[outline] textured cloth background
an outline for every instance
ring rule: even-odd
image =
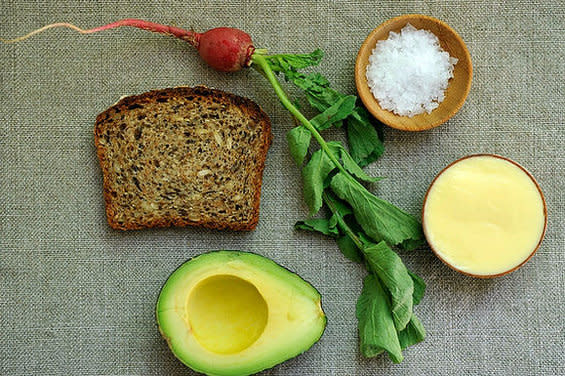
[[[366,271],[343,258],[332,239],[292,230],[294,222],[308,213],[302,199],[300,174],[290,158],[284,136],[292,121],[262,77],[252,70],[225,75],[208,69],[187,44],[167,37],[127,28],[86,36],[64,29],[48,31],[20,44],[0,46],[0,375],[188,375],[193,373],[173,357],[158,332],[153,314],[160,288],[170,273],[184,261],[206,250],[226,248],[253,251],[269,257],[310,281],[322,294],[329,325],[320,342],[306,353],[264,373],[275,375],[565,375],[564,287],[565,212],[563,147],[565,143],[565,7],[561,1],[441,1],[179,1],[0,1],[0,37],[12,37],[52,22],[69,21],[86,28],[127,17],[137,17],[202,30],[218,26],[236,26],[252,34],[256,45],[274,52],[308,52],[319,47],[327,53],[320,69],[340,91],[355,93],[353,68],[357,50],[368,33],[383,21],[404,13],[423,13],[444,20],[460,33],[470,50],[475,72],[471,92],[461,112],[445,125],[423,133],[408,133],[385,128],[386,153],[367,170],[373,175],[388,176],[373,191],[419,217],[424,194],[434,175],[453,160],[470,153],[497,153],[516,160],[532,172],[545,192],[549,214],[548,230],[541,248],[529,263],[511,275],[496,280],[477,280],[452,272],[427,249],[401,255],[409,267],[428,282],[427,295],[416,311],[429,332],[426,341],[405,351],[405,362],[395,366],[384,356],[369,360],[360,357],[354,307]],[[231,233],[188,228],[121,232],[110,229],[105,218],[100,170],[93,143],[93,126],[96,115],[114,103],[121,95],[141,93],[149,89],[200,84],[227,90],[256,100],[272,118],[275,139],[265,169],[260,222],[253,233]]]

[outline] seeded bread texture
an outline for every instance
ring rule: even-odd
[[[107,218],[111,227],[123,230],[175,226],[200,226],[219,229],[252,230],[258,223],[262,176],[267,152],[272,140],[270,120],[257,104],[250,100],[222,91],[199,86],[194,88],[182,87],[151,91],[140,95],[126,97],[96,117],[95,143],[103,174],[104,194]]]

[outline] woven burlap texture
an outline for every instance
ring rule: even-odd
[[[342,257],[333,240],[292,230],[294,222],[308,215],[302,198],[300,174],[289,155],[285,137],[293,122],[261,75],[252,70],[226,75],[207,68],[186,43],[139,30],[123,29],[86,36],[67,30],[51,30],[19,44],[0,46],[0,318],[0,375],[189,375],[191,371],[174,358],[157,331],[154,308],[161,287],[171,272],[190,257],[212,249],[241,249],[265,255],[301,275],[321,292],[329,324],[321,340],[309,351],[264,373],[277,375],[564,375],[564,300],[565,198],[563,193],[565,126],[565,6],[553,0],[491,2],[487,1],[185,1],[1,1],[0,37],[12,37],[52,22],[69,21],[86,28],[127,17],[137,17],[202,30],[218,26],[236,26],[252,34],[256,46],[275,52],[308,52],[319,47],[327,53],[320,69],[340,91],[355,94],[353,67],[357,50],[369,32],[383,21],[400,14],[421,13],[440,18],[459,32],[471,52],[475,74],[469,97],[461,111],[445,125],[419,134],[384,129],[386,152],[381,159],[366,169],[370,174],[388,177],[371,188],[375,193],[419,217],[423,197],[434,175],[450,162],[470,153],[498,153],[521,163],[538,179],[548,204],[549,226],[542,247],[528,264],[511,275],[496,280],[476,280],[449,270],[427,249],[401,254],[407,265],[426,280],[429,290],[416,312],[429,332],[426,341],[405,351],[405,362],[395,366],[384,356],[368,360],[360,357],[354,309],[365,270]],[[199,84],[230,91],[257,101],[272,118],[274,138],[264,176],[260,223],[253,233],[220,232],[190,228],[122,232],[111,230],[105,220],[100,170],[93,143],[94,118],[123,95],[141,93],[150,89]],[[327,133],[328,138],[342,137],[338,131]],[[285,84],[291,94],[298,93]]]

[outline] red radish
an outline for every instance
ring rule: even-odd
[[[172,36],[186,41],[196,48],[204,61],[216,70],[228,72],[238,71],[244,67],[248,67],[251,63],[251,57],[255,49],[250,36],[241,30],[233,28],[223,27],[211,29],[203,33],[199,33],[192,30],[187,30],[172,26],[159,24],[139,19],[128,18],[120,20],[115,22],[91,29],[82,29],[70,23],[56,23],[47,25],[31,32],[26,35],[10,40],[0,39],[2,42],[11,43],[21,41],[41,32],[51,28],[62,27],[70,28],[83,34],[89,34],[125,26],[133,27],[154,32]]]
[[[236,71],[242,68],[250,65],[252,55],[255,50],[250,36],[246,33],[238,29],[224,27],[220,27],[209,30],[200,35],[199,42],[196,47],[203,60],[216,69],[222,71]]]

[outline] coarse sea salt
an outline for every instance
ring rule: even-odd
[[[388,39],[379,41],[373,50],[367,68],[366,75],[370,89],[382,108],[398,115],[411,117],[425,112],[430,113],[446,98],[444,93],[448,85],[449,79],[453,77],[454,66],[458,60],[442,49],[438,37],[428,30],[417,29],[408,23],[399,33],[390,32]]]

